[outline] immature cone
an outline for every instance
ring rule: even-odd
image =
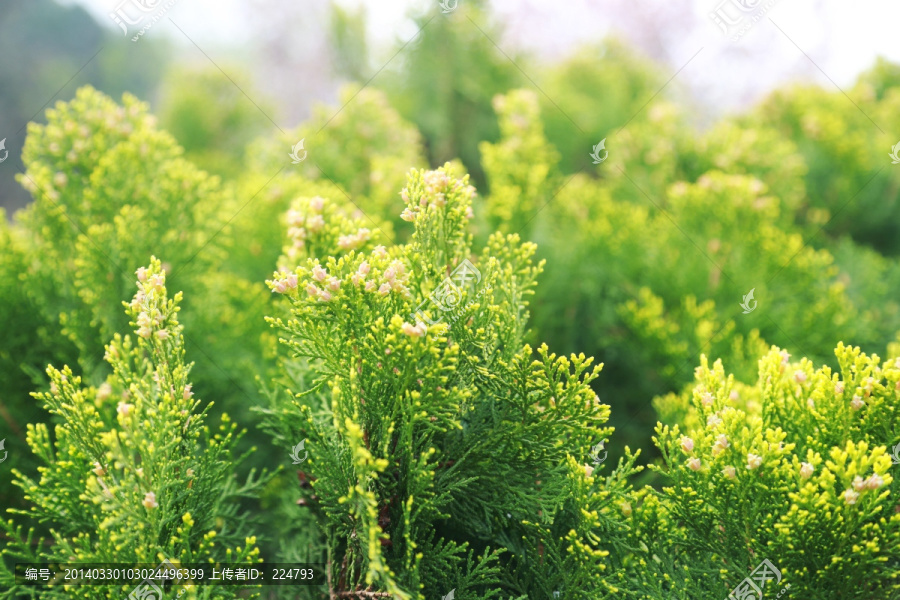
[[[865,488],[870,490],[874,490],[879,488],[885,483],[882,477],[876,474],[873,474],[864,481]]]
[[[803,462],[801,465],[800,474],[803,479],[809,479],[812,475],[814,471],[813,465],[809,463]]]
[[[729,447],[729,443],[726,435],[720,434],[717,439],[713,446],[712,453],[715,457]]]
[[[157,508],[158,504],[156,500],[155,492],[147,492],[143,501],[143,505],[148,509]]]

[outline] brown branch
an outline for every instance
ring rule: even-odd
[[[349,548],[344,556],[342,561],[338,583],[338,587],[343,588],[346,584],[346,573],[348,564],[349,554]]]
[[[332,552],[330,543],[328,548],[327,569],[327,582],[330,600],[335,600],[336,596],[332,584]]]
[[[393,595],[388,592],[379,592],[363,590],[358,590],[354,591],[337,592],[337,596],[344,598],[365,598],[386,597],[390,597]]]
[[[27,439],[22,434],[22,430],[18,425],[4,406],[0,405],[0,413],[7,424],[16,436],[24,440]]]

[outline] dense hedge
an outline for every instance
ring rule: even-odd
[[[868,135],[868,115],[886,129],[897,123],[897,70],[881,62],[849,92],[858,108],[838,92],[801,88],[778,91],[756,108],[699,134],[672,103],[654,102],[608,139],[609,160],[592,165],[588,144],[568,147],[560,118],[530,90],[507,90],[493,98],[498,137],[480,141],[477,166],[457,161],[427,171],[423,136],[376,89],[347,89],[338,115],[325,108],[284,137],[250,142],[245,161],[195,142],[186,152],[134,96],[117,102],[88,87],[46,113],[46,124],[30,124],[20,181],[35,201],[0,228],[0,382],[9,461],[0,472],[0,489],[7,508],[0,598],[29,595],[8,572],[14,560],[193,561],[303,560],[328,563],[331,591],[387,593],[397,598],[508,597],[724,598],[766,558],[793,595],[811,598],[891,598],[900,591],[900,515],[889,447],[900,442],[896,407],[900,382],[900,274],[896,261],[900,173],[890,165],[884,136]],[[610,80],[577,57],[568,68],[588,70],[583,89],[551,77],[547,88],[563,107],[580,106],[586,90]],[[197,96],[167,98],[166,117],[177,131],[188,131]],[[113,586],[46,591],[40,598],[119,597],[129,590]],[[634,59],[623,99],[652,84],[653,70]],[[292,166],[286,152],[298,139],[307,139],[308,161]],[[193,587],[186,597],[234,597],[231,588]],[[311,458],[297,470],[288,454],[302,439]],[[233,117],[227,110],[202,122],[206,134]],[[610,460],[592,463],[606,443]],[[466,172],[485,178],[478,191]],[[193,159],[221,173],[210,176]],[[464,161],[474,160],[469,138]]]

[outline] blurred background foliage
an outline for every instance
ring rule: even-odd
[[[249,409],[263,398],[260,381],[275,367],[274,340],[262,317],[282,311],[264,285],[287,241],[284,215],[296,197],[320,195],[341,203],[386,241],[410,235],[399,193],[409,169],[453,161],[478,187],[473,230],[481,242],[496,228],[538,243],[538,258],[547,260],[531,310],[535,345],[546,341],[557,353],[584,352],[607,365],[593,388],[612,408],[610,458],[615,460],[627,445],[644,449],[643,460],[657,459],[649,439],[657,419],[651,400],[689,385],[701,353],[720,360],[739,379],[754,385],[759,358],[771,344],[835,367],[833,349],[839,340],[881,355],[900,334],[900,171],[886,155],[900,129],[900,66],[880,60],[844,93],[810,86],[781,88],[752,109],[698,130],[689,116],[694,109],[653,62],[612,38],[549,64],[526,55],[505,56],[493,42],[500,30],[479,2],[445,18],[419,17],[420,34],[397,44],[398,59],[385,70],[372,68],[364,33],[365,14],[334,8],[330,24],[335,69],[346,83],[338,99],[316,106],[309,118],[295,127],[279,127],[279,103],[254,87],[253,78],[238,66],[173,63],[165,42],[113,43],[79,72],[84,49],[114,35],[77,9],[37,0],[0,11],[0,52],[27,41],[47,52],[0,63],[0,125],[9,134],[8,146],[25,147],[16,182],[3,165],[0,198],[8,213],[0,222],[0,421],[12,467],[28,472],[36,468],[24,451],[24,424],[50,420],[28,393],[49,386],[42,371],[48,363],[78,367],[89,383],[103,381],[103,341],[127,329],[120,302],[133,294],[133,271],[155,253],[165,262],[172,288],[185,291],[183,322],[198,395],[251,430],[243,443],[260,448],[246,467],[269,465],[288,449],[272,448]],[[16,506],[8,468],[0,469],[0,506]],[[302,138],[310,157],[292,166],[287,152]],[[596,166],[588,152],[603,138],[610,158]],[[752,288],[759,308],[746,315],[739,304]],[[283,501],[274,489],[263,501],[270,508]],[[75,83],[54,92],[77,71]],[[278,511],[272,511],[270,526],[276,532]]]
[[[171,60],[171,48],[164,41],[152,41],[145,45],[123,44],[116,31],[95,21],[82,7],[61,5],[53,0],[35,0],[5,3],[0,13],[0,137],[6,138],[6,149],[23,148],[27,122],[42,119],[43,110],[57,98],[70,99],[74,88],[63,85],[75,79],[75,85],[91,84],[117,98],[126,91],[146,99],[154,94]],[[4,169],[0,174],[0,205],[8,211],[19,209],[30,201],[30,197],[15,181],[11,169]]]

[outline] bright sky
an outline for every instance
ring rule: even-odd
[[[611,31],[641,41],[666,59],[673,75],[702,47],[700,54],[677,76],[705,102],[723,111],[744,105],[779,84],[798,79],[811,80],[833,89],[832,79],[840,87],[849,86],[860,71],[868,68],[879,54],[900,64],[900,49],[894,29],[900,21],[900,4],[895,0],[760,0],[760,5],[773,4],[770,10],[739,43],[727,40],[709,17],[722,0],[569,0],[491,0],[490,5],[497,20],[505,26],[506,34],[500,45],[529,50],[535,57],[551,59],[563,55],[582,43],[596,41]],[[245,25],[248,0],[178,0],[168,14],[200,45],[247,44],[252,33]],[[406,16],[412,10],[427,10],[439,0],[338,0],[343,6],[367,6],[370,45],[386,50],[394,39],[410,37],[416,31]],[[84,5],[102,21],[114,26],[107,15],[123,0],[64,0]],[[168,35],[178,43],[189,43],[170,23],[164,22],[153,28],[152,35]],[[322,13],[323,0],[299,0],[309,5],[311,18]],[[736,10],[731,3],[742,0],[724,0],[730,14]],[[458,0],[461,10],[467,0]]]

